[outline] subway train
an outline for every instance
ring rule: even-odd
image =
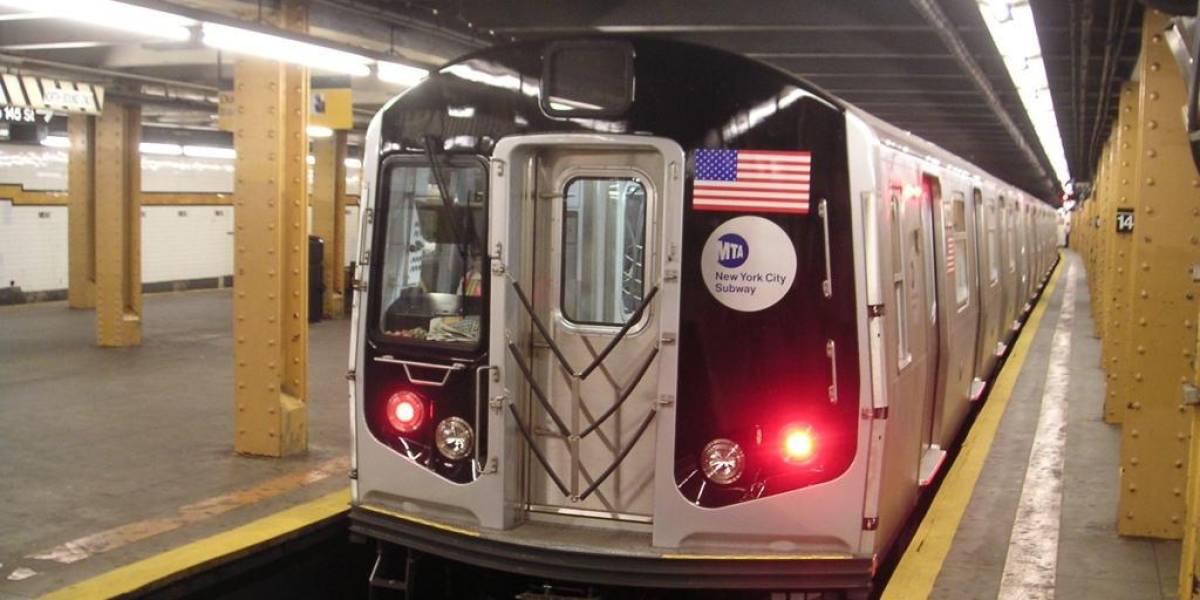
[[[381,108],[367,132],[349,371],[353,449],[351,529],[359,537],[379,541],[374,584],[402,588],[416,577],[422,557],[601,590],[609,587],[812,591],[834,597],[865,598],[878,563],[886,557],[1057,261],[1054,211],[1048,205],[934,145],[894,127],[781,70],[736,54],[675,41],[601,36],[528,42],[486,49],[449,64]],[[454,579],[444,596],[469,596]]]

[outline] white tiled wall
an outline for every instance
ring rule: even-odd
[[[0,200],[0,287],[17,285],[28,291],[65,289],[67,285],[67,210],[65,206],[15,207],[11,201]]]
[[[142,206],[142,280],[146,283],[217,277],[233,274],[233,206],[207,206]],[[0,197],[0,288],[15,284],[27,292],[64,289],[68,286],[67,209],[63,206],[14,206],[10,200]],[[224,160],[142,156],[143,191],[151,192],[229,193],[233,186],[232,161]],[[56,191],[66,189],[66,151],[28,145],[0,144],[0,184],[19,184],[30,190]],[[358,232],[358,208],[350,205],[346,212],[346,263],[354,261]],[[351,184],[357,185],[357,169],[350,173]]]
[[[146,283],[217,277],[233,274],[232,246],[233,211],[231,206],[143,206],[142,211],[142,280]],[[0,287],[15,285],[27,292],[64,289],[68,286],[67,209],[62,206],[13,206],[12,201],[0,200]],[[346,216],[346,263],[353,261],[357,238],[357,207],[349,207]]]

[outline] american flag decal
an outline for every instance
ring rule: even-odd
[[[754,212],[809,214],[810,200],[811,151],[782,151],[715,149],[697,149],[695,157],[695,175],[693,191],[693,210],[705,211]]]

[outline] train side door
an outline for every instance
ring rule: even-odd
[[[661,345],[662,331],[676,331],[678,286],[663,281],[666,213],[678,215],[678,200],[667,194],[667,165],[681,165],[682,150],[647,145],[645,141],[600,144],[587,136],[533,136],[503,157],[510,167],[507,219],[493,222],[494,239],[506,240],[511,249],[505,285],[522,288],[493,306],[492,361],[505,360],[500,383],[511,401],[510,414],[526,443],[523,461],[523,505],[528,514],[599,518],[634,524],[652,521],[660,383],[674,387],[674,377],[659,367],[674,357],[674,348]]]
[[[941,220],[935,218],[935,212],[942,214],[942,193],[939,178],[923,173],[922,180],[920,243],[920,255],[923,259],[922,275],[924,306],[922,324],[925,330],[923,351],[926,357],[924,368],[925,391],[923,395],[923,420],[924,426],[921,465],[922,482],[938,467],[942,454],[936,443],[936,406],[939,376],[940,347],[939,290],[936,250],[936,245],[943,241],[938,234]]]

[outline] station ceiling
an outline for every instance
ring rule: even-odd
[[[880,117],[940,145],[1023,189],[1049,200],[1057,197],[1057,185],[1012,83],[973,0],[841,0],[833,1],[755,0],[751,2],[652,0],[557,1],[545,0],[463,0],[436,2],[385,0],[312,0],[311,37],[345,47],[396,55],[407,62],[431,67],[487,45],[518,39],[600,32],[666,37],[725,48],[777,65]],[[212,129],[217,89],[232,73],[232,58],[193,44],[150,42],[137,36],[47,19],[14,17],[0,9],[0,67],[97,79],[112,85],[114,91],[147,100],[147,120],[194,131]],[[1137,58],[1141,5],[1133,0],[1031,0],[1053,98],[1070,168],[1075,179],[1087,180],[1115,109],[1114,98]],[[152,8],[254,23],[275,6],[276,0],[131,0]],[[396,90],[366,77],[353,80],[357,116],[362,122]]]

